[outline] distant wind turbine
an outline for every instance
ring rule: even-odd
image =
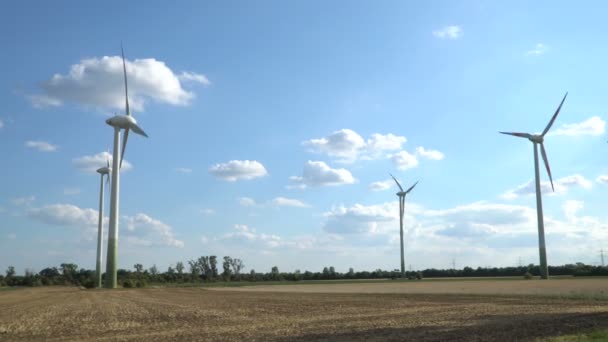
[[[98,230],[97,252],[96,267],[96,278],[97,287],[100,288],[102,287],[102,252],[103,230],[103,220],[104,198],[104,174],[106,177],[106,186],[109,181],[111,170],[109,162],[109,158],[107,161],[107,166],[97,169],[97,172],[101,174],[100,189],[99,209]]]
[[[548,266],[547,261],[544,228],[540,182],[538,151],[537,145],[540,145],[541,149],[541,153],[551,184],[553,192],[554,188],[552,176],[544,145],[544,137],[550,129],[559,113],[568,93],[566,92],[560,104],[545,129],[540,135],[536,134],[509,132],[498,132],[500,133],[528,139],[533,143],[534,152],[535,174],[536,197],[538,226],[539,244],[540,267],[541,279],[548,279]]]
[[[105,288],[117,288],[117,263],[118,233],[119,203],[119,185],[120,171],[130,130],[137,134],[148,137],[146,133],[138,126],[136,121],[131,114],[129,107],[127,78],[126,65],[124,56],[124,52],[121,45],[125,91],[125,115],[118,115],[106,120],[106,123],[114,128],[114,139],[112,169],[115,171],[112,174],[110,208],[110,222],[107,253],[106,275]],[[118,154],[120,149],[120,134],[121,128],[125,130],[120,158]]]
[[[418,182],[414,183],[407,191],[404,191],[400,184],[397,180],[393,175],[389,173],[389,174],[393,179],[396,183],[400,190],[401,191],[395,194],[399,197],[400,223],[400,238],[401,260],[401,276],[405,278],[404,248],[403,235],[403,224],[404,214],[405,198],[407,194],[411,192]]]

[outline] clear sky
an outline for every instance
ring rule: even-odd
[[[545,143],[555,183],[555,193],[545,192],[544,203],[549,264],[599,263],[599,250],[608,250],[608,215],[605,209],[608,184],[606,131],[608,46],[603,43],[608,27],[605,2],[509,1],[365,1],[182,1],[168,7],[166,1],[43,2],[6,2],[0,14],[0,166],[0,272],[13,264],[20,273],[68,262],[94,269],[100,176],[93,171],[104,164],[112,142],[112,128],[103,122],[114,113],[125,113],[119,44],[124,43],[133,115],[150,137],[130,136],[121,177],[119,267],[131,269],[135,263],[162,268],[206,254],[242,258],[248,269],[267,272],[274,264],[284,271],[317,270],[334,265],[338,271],[399,268],[398,200],[388,174],[393,173],[405,186],[421,181],[406,200],[406,264],[416,269],[431,267],[496,266],[538,263],[536,209],[532,183],[534,172],[532,144],[527,140],[501,135],[497,131],[542,132],[567,90],[569,95]],[[549,189],[547,172],[542,168],[543,189]]]

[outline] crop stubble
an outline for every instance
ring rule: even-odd
[[[405,283],[318,285],[303,286],[310,292],[305,294],[298,286],[284,286],[279,289],[268,286],[230,289],[176,288],[104,290],[82,290],[75,288],[39,288],[0,292],[0,341],[67,341],[76,340],[99,341],[120,341],[135,340],[160,341],[325,340],[400,340],[439,341],[454,340],[479,341],[532,340],[537,337],[559,335],[597,327],[608,327],[608,301],[602,300],[511,295],[503,291],[501,296],[486,294],[457,294],[423,293],[416,287],[425,285],[430,292],[455,288],[484,287],[484,282],[448,282],[436,284],[430,282],[413,285]],[[410,287],[413,293],[395,293],[395,286]],[[604,291],[608,281],[595,283],[595,291]],[[559,281],[566,288],[574,283]]]

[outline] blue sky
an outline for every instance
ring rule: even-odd
[[[333,265],[339,271],[399,267],[398,201],[388,175],[389,171],[406,185],[421,180],[406,202],[406,263],[414,268],[462,266],[502,266],[538,262],[535,204],[530,184],[533,178],[532,144],[525,140],[499,135],[498,131],[541,132],[567,90],[569,95],[545,143],[557,191],[544,197],[549,264],[599,263],[599,249],[608,249],[608,218],[602,201],[607,191],[605,112],[608,105],[602,80],[607,79],[604,2],[554,4],[550,1],[497,3],[488,1],[372,2],[212,2],[185,1],[168,8],[164,2],[107,2],[94,4],[25,2],[9,4],[0,16],[0,37],[5,52],[0,57],[0,152],[3,161],[0,182],[0,270],[13,265],[21,272],[70,261],[87,268],[94,268],[99,176],[91,171],[104,164],[113,131],[103,121],[114,113],[125,113],[119,54],[121,40],[125,48],[133,113],[150,138],[130,136],[121,181],[119,267],[130,268],[136,263],[163,268],[204,255],[241,257],[248,269],[319,270]]]

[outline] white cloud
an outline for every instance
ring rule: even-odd
[[[31,196],[27,196],[23,197],[14,198],[10,201],[15,205],[20,206],[28,206],[32,204],[36,199],[36,197],[32,195]]]
[[[251,207],[256,206],[256,202],[254,199],[247,197],[239,197],[238,200],[239,204],[244,207]]]
[[[349,234],[372,233],[377,232],[379,224],[394,221],[399,215],[396,206],[392,203],[386,203],[381,205],[377,205],[365,206],[360,204],[356,204],[349,208],[342,206],[337,207],[324,214],[327,219],[323,227],[323,231],[334,234]]]
[[[96,173],[96,170],[107,165],[108,159],[111,167],[113,161],[112,154],[104,151],[94,155],[78,157],[73,159],[72,162],[76,168],[84,172],[91,173]],[[125,159],[123,159],[123,163],[122,165],[121,172],[129,171],[133,168],[132,164]]]
[[[176,247],[184,247],[184,242],[175,238],[172,227],[143,213],[139,213],[133,216],[126,216],[125,218],[127,225],[127,229],[133,233],[137,234],[136,238],[140,241],[145,241],[151,245],[162,245]],[[138,237],[143,234],[143,238]]]
[[[272,204],[275,206],[284,206],[293,207],[306,208],[311,206],[302,201],[297,199],[293,199],[282,197],[277,197],[272,200]]]
[[[1,119],[0,121],[0,128],[3,128],[4,127],[4,123]]]
[[[55,152],[58,148],[58,146],[44,141],[26,141],[25,144],[26,147],[35,149],[41,152]]]
[[[282,245],[283,243],[282,239],[279,236],[272,234],[257,233],[255,229],[248,226],[247,225],[235,224],[233,228],[234,232],[227,233],[219,237],[217,240],[222,241],[226,241],[246,243],[253,243],[260,247],[274,248]]]
[[[526,55],[531,56],[539,56],[547,52],[548,48],[547,46],[541,43],[537,43],[533,49],[527,51],[526,54]]]
[[[191,72],[182,72],[178,77],[180,81],[189,82],[187,81],[193,82],[197,82],[205,86],[209,86],[211,83],[205,75],[195,73]]]
[[[209,173],[223,180],[233,182],[239,180],[249,180],[267,175],[267,171],[263,165],[259,162],[254,160],[253,161],[247,160],[232,160],[226,163],[217,164],[209,168]]]
[[[192,173],[193,170],[190,168],[175,168],[175,171],[179,173],[185,174],[189,174]]]
[[[9,233],[7,236],[8,239],[10,240],[14,240],[18,237],[17,236],[15,233]]]
[[[444,154],[442,152],[435,150],[426,150],[424,147],[420,146],[416,148],[416,154],[419,156],[432,160],[441,160],[444,158]]]
[[[404,137],[391,134],[386,135],[375,133],[366,141],[356,132],[350,129],[341,129],[332,133],[325,137],[304,141],[302,144],[311,148],[311,152],[324,153],[332,157],[337,157],[342,162],[353,162],[359,159],[376,159],[384,157],[384,152],[387,151],[399,150],[403,144],[408,140]]]
[[[199,211],[204,215],[208,215],[207,216],[213,215],[217,212],[214,209],[210,208],[204,208]]]
[[[81,189],[77,188],[64,188],[63,193],[65,195],[69,196],[73,195],[77,195],[81,193]]]
[[[122,60],[119,56],[84,59],[70,67],[70,71],[66,75],[56,74],[41,84],[42,93],[27,96],[35,107],[58,106],[65,102],[72,102],[87,106],[124,110],[124,94]],[[159,102],[174,105],[188,105],[195,95],[191,92],[184,89],[180,81],[193,81],[208,85],[207,77],[195,73],[187,72],[177,75],[162,61],[152,58],[131,60],[126,60],[126,65],[129,84],[129,97],[132,110],[143,111],[145,102],[150,99]]]
[[[393,163],[397,169],[401,170],[405,170],[417,167],[419,164],[418,159],[413,155],[404,150],[392,155],[390,158]]]
[[[596,178],[596,182],[602,184],[608,184],[608,175],[601,175]]]
[[[28,211],[28,216],[44,223],[52,225],[77,227],[82,229],[88,239],[92,238],[97,230],[99,212],[96,210],[88,208],[83,209],[77,206],[69,204],[54,204],[52,205],[48,205],[38,208],[33,208]]]
[[[549,135],[581,136],[585,135],[596,136],[603,135],[605,131],[606,122],[598,116],[594,116],[580,123],[568,124],[563,124],[560,128],[556,129],[548,134]]]
[[[456,25],[450,25],[452,26],[447,26],[437,30],[435,30],[432,32],[435,37],[442,39],[458,39],[463,36],[464,33],[462,28],[460,26]]]
[[[308,161],[304,166],[303,172],[302,176],[293,176],[289,178],[296,184],[295,187],[304,188],[310,186],[314,187],[319,186],[333,186],[349,184],[354,184],[356,180],[349,171],[343,168],[337,169],[332,169],[325,163],[321,161]]]
[[[382,191],[387,190],[394,186],[395,185],[394,180],[390,178],[383,181],[380,181],[374,182],[369,185],[369,189],[373,191]]]
[[[541,181],[541,193],[553,194],[551,193],[559,194],[567,192],[571,188],[578,187],[586,189],[590,189],[592,186],[592,182],[579,174],[576,174],[568,176],[555,180],[554,183],[555,192],[552,190],[550,181]],[[520,185],[513,189],[507,191],[500,196],[505,199],[514,199],[524,195],[531,195],[536,193],[534,180]]]

